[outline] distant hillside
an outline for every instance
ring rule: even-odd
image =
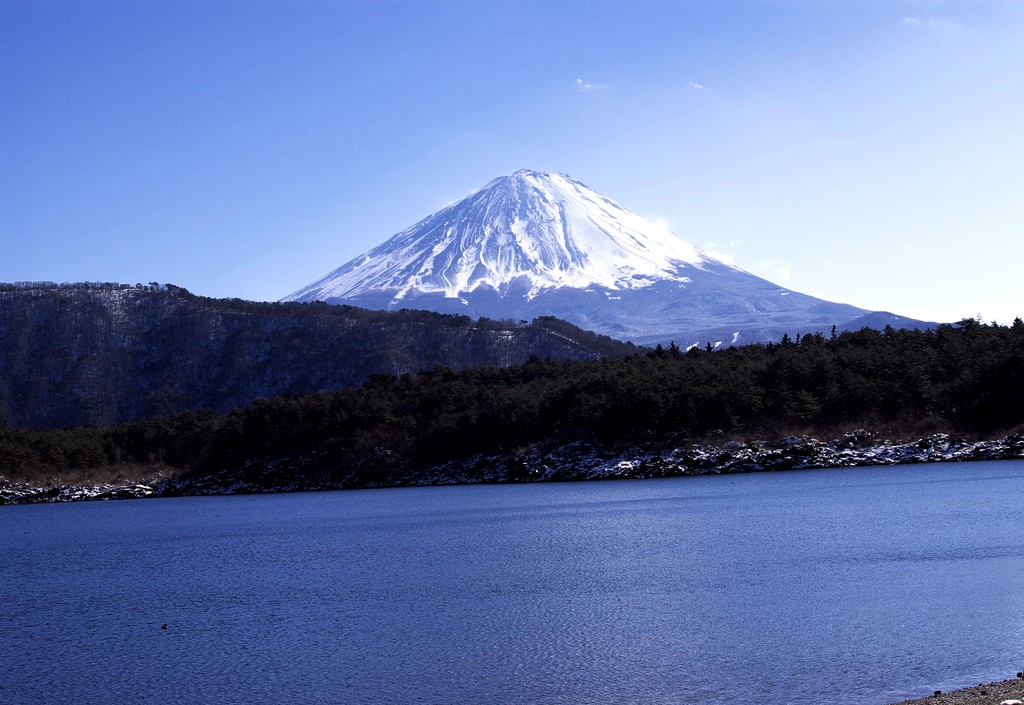
[[[487,320],[417,311],[381,312],[328,304],[268,303],[204,298],[172,285],[78,284],[0,284],[0,425],[47,427],[114,423],[205,408],[220,412],[249,404],[257,398],[329,390],[360,384],[377,372],[397,375],[437,367],[502,367],[527,361],[530,357],[587,360],[628,355],[634,347],[580,329],[557,319],[539,319],[533,323]]]

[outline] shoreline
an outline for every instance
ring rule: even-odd
[[[956,690],[898,702],[890,705],[998,705],[1007,700],[1017,700],[1024,701],[1024,681],[1019,674],[1017,678],[962,688]]]
[[[827,442],[809,437],[789,437],[772,442],[766,441],[676,445],[668,442],[602,444],[580,441],[563,444],[551,443],[495,454],[480,454],[419,469],[410,468],[386,449],[378,448],[357,458],[327,458],[314,454],[293,458],[282,458],[199,476],[179,476],[149,484],[129,482],[122,484],[40,486],[12,482],[0,475],[0,505],[170,497],[451,485],[586,481],[614,479],[646,479],[703,475],[953,462],[1024,459],[1024,434],[1018,433],[995,440],[971,442],[940,432],[912,442],[881,440],[869,431],[859,430]]]

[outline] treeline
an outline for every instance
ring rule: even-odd
[[[0,472],[14,478],[39,478],[80,468],[123,464],[162,465],[185,471],[206,472],[289,457],[338,467],[373,454],[387,456],[387,467],[410,469],[479,452],[511,451],[539,441],[589,439],[601,442],[692,438],[719,434],[768,437],[800,431],[828,432],[858,426],[919,432],[951,431],[982,436],[1008,432],[1024,426],[1024,324],[1019,319],[1007,327],[967,320],[924,332],[890,329],[786,337],[778,344],[744,346],[714,352],[699,348],[683,351],[673,345],[623,359],[594,361],[535,359],[517,367],[453,370],[442,368],[414,375],[375,375],[364,385],[331,393],[260,399],[250,406],[219,415],[205,410],[115,426],[48,430],[0,428]]]

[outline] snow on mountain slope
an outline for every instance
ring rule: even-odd
[[[559,287],[583,288],[595,284],[612,290],[641,288],[658,280],[687,281],[686,267],[700,267],[712,258],[670,232],[665,224],[652,222],[633,213],[568,176],[523,170],[496,180],[462,200],[430,216],[312,284],[290,295],[286,300],[345,299],[372,291],[389,291],[397,302],[413,293],[441,293],[450,299],[485,286],[503,293],[512,283],[530,299],[543,289]]]
[[[522,319],[553,315],[599,333],[641,344],[677,342],[680,346],[741,344],[779,340],[782,336],[826,331],[855,324],[870,311],[845,304],[834,303],[792,291],[710,256],[669,231],[665,225],[644,219],[566,175],[522,170],[497,179],[462,200],[435,213],[317,281],[288,296],[286,300],[344,303],[371,309],[415,308],[480,317]],[[927,327],[921,322],[901,318],[904,327]]]

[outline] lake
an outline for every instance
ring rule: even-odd
[[[445,487],[0,507],[0,701],[4,703],[224,703],[567,704],[884,703],[1013,676],[1024,663],[1024,460],[565,484]]]

